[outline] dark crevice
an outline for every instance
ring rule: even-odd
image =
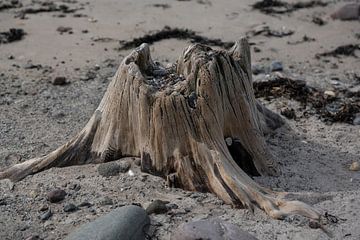
[[[229,146],[228,147],[230,153],[232,157],[236,163],[248,176],[252,177],[256,176],[260,176],[260,175],[255,166],[251,156],[250,155],[244,148],[239,140],[233,140],[231,145]]]

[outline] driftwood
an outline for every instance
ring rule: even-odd
[[[101,163],[127,156],[141,156],[141,170],[167,179],[168,185],[194,191],[211,191],[226,203],[250,208],[259,207],[273,218],[281,219],[290,214],[299,214],[319,221],[320,214],[317,210],[299,201],[285,200],[286,193],[278,193],[258,185],[249,175],[279,175],[278,167],[264,140],[264,134],[282,125],[282,121],[280,117],[264,107],[255,99],[252,83],[250,51],[247,39],[241,39],[228,51],[214,50],[207,46],[197,44],[189,46],[179,58],[176,64],[166,68],[151,60],[148,44],[143,44],[124,59],[109,86],[99,106],[83,130],[70,141],[44,157],[35,158],[0,171],[0,179],[8,178],[16,182],[27,176],[49,168],[92,163]]]

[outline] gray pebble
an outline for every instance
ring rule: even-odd
[[[120,171],[120,165],[114,162],[106,162],[108,163],[103,163],[99,165],[97,169],[99,174],[102,176],[106,177],[118,175]]]
[[[230,240],[257,240],[257,238],[242,230],[238,226],[224,221],[216,218],[212,218],[214,219],[201,220],[183,224],[178,227],[173,233],[170,239],[173,240],[195,240],[200,239],[223,240],[225,239]]]
[[[52,202],[50,203],[55,203],[61,201],[65,198],[66,194],[66,192],[64,190],[60,189],[56,189],[52,191],[47,193],[47,197],[48,201]]]
[[[165,213],[169,210],[168,209],[166,205],[166,204],[170,202],[159,200],[154,200],[146,209],[146,211],[149,215],[154,213],[155,214],[160,214]]]
[[[63,209],[65,213],[66,212],[73,212],[79,209],[74,205],[75,204],[69,203],[65,205]]]
[[[360,125],[360,113],[359,113],[357,114],[356,114],[354,119],[353,122],[354,125]]]
[[[67,240],[86,240],[90,239],[105,240],[116,240],[121,239],[142,240],[146,239],[146,233],[150,224],[150,220],[145,210],[138,206],[130,205],[118,208],[107,214],[99,218],[94,221],[87,224],[81,226],[74,232],[64,239]]]
[[[103,197],[105,198],[100,199],[99,204],[104,206],[105,205],[112,205],[114,204],[112,199],[107,196]]]
[[[93,205],[91,203],[87,201],[85,201],[81,202],[78,206],[79,207],[90,207]]]
[[[52,82],[53,85],[63,85],[67,84],[66,77],[62,76],[58,76],[54,78]]]
[[[277,71],[281,71],[283,70],[283,66],[282,62],[278,61],[273,61],[270,66],[270,71],[273,72]]]
[[[134,164],[138,166],[142,165],[141,164],[141,159],[139,158],[135,158],[134,160]]]
[[[266,70],[264,66],[259,64],[256,64],[252,65],[252,73],[255,75],[261,74],[265,74],[266,72]]]
[[[52,213],[51,209],[47,209],[49,210],[47,211],[43,214],[40,216],[40,219],[44,221],[48,220],[52,215]]]
[[[128,161],[123,161],[119,163],[119,168],[120,166],[119,170],[121,173],[125,173],[130,169],[131,165]]]

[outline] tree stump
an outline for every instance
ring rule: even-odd
[[[44,157],[35,158],[0,171],[0,179],[8,178],[15,182],[27,176],[49,168],[83,164],[108,162],[127,156],[141,157],[141,170],[165,178],[170,186],[177,187],[193,191],[209,191],[215,194],[226,203],[250,208],[259,207],[272,217],[280,219],[290,214],[299,214],[314,219],[319,219],[320,215],[318,211],[302,202],[284,200],[285,193],[277,193],[258,185],[249,175],[275,175],[279,173],[277,165],[264,140],[264,134],[284,124],[279,116],[264,107],[255,99],[252,84],[251,62],[249,46],[246,39],[240,39],[229,51],[215,50],[207,46],[198,44],[189,46],[181,55],[176,63],[168,67],[152,61],[148,44],[143,44],[132,52],[122,62],[97,109],[83,130],[70,141]]]

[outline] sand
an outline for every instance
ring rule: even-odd
[[[360,42],[355,33],[360,33],[359,21],[346,21],[330,20],[330,14],[348,1],[338,1],[327,6],[299,10],[289,14],[270,16],[250,8],[253,1],[161,1],[151,0],[143,3],[139,1],[94,0],[66,2],[72,8],[84,8],[73,13],[65,13],[63,17],[58,17],[61,12],[47,12],[25,15],[26,19],[14,18],[18,9],[0,10],[0,33],[11,28],[22,28],[27,33],[22,40],[0,45],[0,168],[49,152],[67,141],[82,128],[97,106],[107,86],[119,63],[130,50],[118,51],[120,40],[128,40],[168,26],[191,29],[208,38],[220,38],[224,41],[233,41],[264,23],[272,29],[292,29],[294,34],[281,38],[259,35],[249,38],[261,52],[252,51],[253,64],[267,65],[274,60],[282,61],[285,73],[303,77],[309,85],[331,91],[336,80],[346,87],[359,86],[360,59],[350,56],[315,58],[316,54],[332,50],[338,46]],[[78,226],[110,211],[115,207],[127,204],[138,203],[145,207],[154,199],[167,200],[179,206],[170,213],[152,216],[154,235],[159,239],[168,239],[172,230],[182,222],[216,216],[234,223],[260,239],[329,239],[331,234],[337,239],[360,239],[360,197],[360,172],[349,171],[349,166],[354,161],[360,161],[360,127],[346,123],[324,123],[315,115],[294,120],[286,120],[287,125],[266,138],[281,167],[282,175],[278,177],[256,177],[256,181],[275,190],[292,192],[315,207],[338,217],[339,222],[326,224],[327,234],[320,229],[310,229],[307,220],[300,217],[291,217],[281,221],[271,219],[260,210],[233,209],[211,194],[192,193],[181,190],[167,188],[163,179],[139,172],[139,167],[132,163],[133,177],[127,173],[108,178],[100,177],[94,165],[55,168],[24,179],[13,186],[7,181],[0,181],[0,198],[7,204],[0,204],[0,239],[24,239],[29,236],[39,235],[43,239],[61,239]],[[151,47],[153,58],[164,63],[176,61],[177,57],[190,42],[184,40],[170,39],[154,43]],[[50,205],[45,198],[46,193],[56,187],[64,189],[69,193],[64,202]],[[299,104],[284,98],[262,100],[266,106],[277,112],[284,106],[296,108]],[[87,199],[93,207],[83,207],[73,213],[64,213],[63,206],[67,203],[79,204]],[[39,220],[42,205],[49,205],[54,214],[48,221]],[[51,83],[56,76],[65,76],[68,84],[57,87]],[[327,22],[323,27],[313,23],[313,16],[321,17]],[[72,27],[72,34],[57,32],[59,26]],[[288,44],[302,39],[305,35],[316,40],[297,44]],[[100,202],[105,195],[113,200],[113,205],[104,205]],[[168,4],[168,8],[153,6],[160,3]],[[72,16],[80,13],[88,16],[76,17]],[[29,60],[35,67],[29,69]],[[254,78],[261,78],[265,75],[258,75]],[[25,6],[31,1],[23,1]]]

